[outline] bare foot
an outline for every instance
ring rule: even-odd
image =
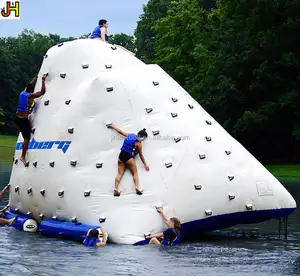
[[[24,157],[20,157],[20,161],[24,164],[25,167],[26,165],[26,161]]]
[[[7,221],[9,221],[9,225],[12,225],[13,223],[17,218],[18,217],[15,217],[9,220]]]

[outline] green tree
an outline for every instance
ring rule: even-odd
[[[2,108],[0,108],[0,109],[0,125],[4,125],[4,122],[1,121],[2,116],[3,118],[4,112]]]

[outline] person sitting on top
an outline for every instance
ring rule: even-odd
[[[168,228],[168,229],[161,233],[156,234],[152,235],[145,235],[145,239],[150,239],[149,245],[150,244],[157,244],[170,245],[170,246],[178,244],[180,240],[180,230],[181,226],[180,221],[176,218],[172,218],[168,219],[164,213],[162,208],[160,207],[161,208],[157,208],[157,212],[160,213],[164,221]]]
[[[106,233],[103,228],[99,228],[97,229],[90,229],[87,233],[85,240],[83,242],[84,245],[87,246],[94,247],[105,246],[107,242],[107,238]],[[101,240],[102,238],[102,242]]]
[[[139,180],[137,168],[135,160],[135,156],[136,157],[138,153],[144,165],[146,171],[149,171],[150,169],[146,162],[142,152],[142,143],[148,136],[146,129],[141,130],[137,135],[132,133],[130,134],[126,133],[118,128],[112,124],[107,127],[116,130],[120,134],[126,137],[120,152],[118,162],[118,174],[115,179],[115,183],[114,196],[118,197],[121,194],[118,189],[121,180],[127,167],[130,170],[133,176],[133,180],[136,188],[136,194],[141,195],[144,193],[140,188],[139,184]]]
[[[38,98],[44,95],[46,92],[45,82],[47,75],[42,76],[42,86],[40,92],[34,92],[34,86],[31,82],[27,84],[24,91],[20,93],[18,106],[16,114],[14,121],[19,128],[22,134],[24,141],[22,148],[22,154],[20,159],[26,167],[26,155],[28,148],[29,141],[31,136],[31,124],[29,118],[29,116],[32,112],[35,106],[34,99]]]
[[[101,39],[103,41],[107,41],[108,36],[107,33],[108,24],[107,20],[103,19],[101,19],[98,24],[98,26],[94,29],[92,33],[89,37],[91,39]]]

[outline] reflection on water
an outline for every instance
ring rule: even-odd
[[[238,226],[222,232],[222,236],[207,237],[198,243],[186,243],[174,248],[147,246],[136,247],[110,244],[106,247],[97,249],[84,247],[74,242],[51,239],[35,234],[24,233],[8,227],[0,227],[0,275],[78,275],[82,276],[95,274],[112,275],[247,275],[274,275],[300,275],[300,211],[296,210],[289,218],[289,236],[287,241],[278,238],[278,221],[272,221],[261,223],[256,225]],[[0,165],[0,188],[8,183],[10,175],[10,166]],[[300,202],[300,179],[297,183],[287,183],[286,187],[298,202]],[[3,205],[5,205],[8,199],[6,195]]]

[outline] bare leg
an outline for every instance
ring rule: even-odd
[[[16,219],[17,218],[13,218],[9,220],[1,218],[0,219],[0,224],[9,225],[11,225]]]
[[[131,158],[126,164],[126,168],[127,166],[130,170],[132,174],[134,183],[137,191],[141,191],[140,188],[139,184],[139,180],[137,168],[134,158]]]
[[[158,240],[157,238],[152,238],[149,243],[150,244],[161,244]]]
[[[24,139],[24,142],[22,148],[22,155],[20,159],[24,164],[25,166],[26,164],[26,154],[28,149],[29,139]]]
[[[125,164],[122,161],[118,160],[118,174],[115,179],[115,188],[114,190],[116,195],[119,194],[120,194],[118,190],[119,185],[122,178],[125,172],[126,168]]]

